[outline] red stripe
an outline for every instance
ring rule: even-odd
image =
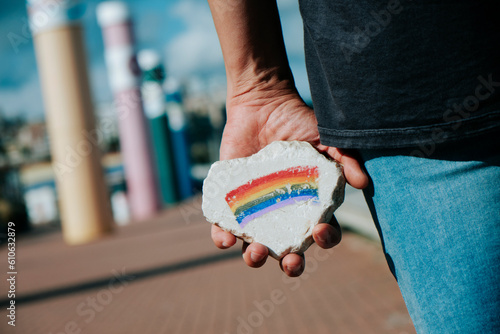
[[[259,185],[279,179],[284,179],[296,177],[308,177],[318,178],[318,167],[316,166],[313,167],[309,166],[296,166],[267,175],[250,181],[243,185],[227,193],[225,198],[227,203],[231,200],[233,196],[246,192]]]

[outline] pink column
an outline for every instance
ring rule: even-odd
[[[115,104],[119,120],[120,142],[124,165],[127,187],[127,194],[131,212],[133,219],[143,219],[149,217],[160,209],[159,195],[153,161],[147,123],[143,110],[140,89],[140,72],[136,59],[130,14],[128,8],[125,3],[118,1],[101,2],[97,8],[97,17],[102,29],[105,47],[105,55],[110,83],[115,99]]]

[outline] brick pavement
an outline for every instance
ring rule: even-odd
[[[136,333],[200,334],[267,333],[363,333],[406,334],[415,333],[396,284],[389,272],[379,245],[353,234],[345,233],[342,243],[332,251],[323,250],[313,245],[306,254],[307,272],[297,279],[288,278],[282,274],[275,260],[270,259],[262,269],[247,268],[240,258],[239,249],[222,251],[214,248],[209,236],[209,224],[203,221],[197,197],[191,202],[166,211],[150,221],[119,228],[114,235],[84,246],[68,247],[62,243],[60,232],[18,239],[17,321],[15,329],[7,325],[4,303],[0,312],[0,333],[58,334],[63,333],[121,334]],[[5,303],[7,282],[3,279],[0,283],[0,300]],[[1,248],[0,259],[7,259],[6,248]]]

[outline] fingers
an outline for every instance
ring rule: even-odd
[[[329,248],[333,247],[339,243],[341,239],[341,231],[334,217],[331,224],[318,224],[313,230],[313,238],[318,245],[323,248]],[[268,249],[263,245],[255,242],[250,244],[244,242],[242,252],[244,261],[249,267],[258,268],[262,266],[266,263],[269,253]],[[291,253],[285,256],[280,262],[280,266],[284,273],[290,277],[298,277],[303,273],[305,266],[305,260],[302,254]],[[228,232],[222,230],[219,226],[213,225],[211,233],[213,241],[218,248],[225,249],[234,245],[238,239]]]
[[[344,166],[344,174],[348,183],[355,188],[359,189],[363,189],[368,186],[369,182],[368,176],[361,167],[358,161],[351,157],[347,156],[343,156],[342,163]]]
[[[256,268],[260,267],[265,264],[269,253],[268,248],[258,243],[253,243],[249,244],[244,241],[242,250],[243,252],[243,258],[246,264],[252,268]]]
[[[269,253],[267,247],[264,246],[258,243],[254,243],[250,244],[244,242],[242,252],[243,258],[246,264],[251,267],[256,268],[260,267],[265,264]],[[237,241],[236,237],[230,233],[223,230],[219,227],[215,225],[212,225],[211,234],[214,243],[218,248],[225,249],[230,247],[234,245]]]
[[[333,147],[329,147],[327,151],[328,154],[344,166],[344,174],[348,183],[355,188],[362,189],[369,185],[369,179],[363,168],[361,166],[357,159],[351,156],[346,154],[340,150]]]
[[[258,243],[253,243],[249,244],[245,242],[243,244],[243,258],[246,264],[250,267],[254,268],[258,268],[264,265],[268,257],[269,253],[268,248]],[[296,277],[300,276],[303,272],[305,267],[305,263],[304,256],[302,255],[292,253],[285,256],[280,262],[280,266],[283,271],[287,275],[291,277]]]
[[[283,271],[287,276],[292,277],[296,277],[300,276],[303,272],[305,267],[305,260],[303,255],[296,254],[294,253],[290,253],[292,254],[287,254],[280,262],[280,266]]]
[[[337,245],[341,240],[341,232],[340,228],[336,228],[329,224],[323,223],[318,225],[314,227],[313,232],[313,237],[316,243],[322,248],[326,249],[331,248]]]
[[[219,227],[215,225],[212,225],[211,232],[211,236],[214,243],[218,248],[225,249],[230,247],[234,245],[237,241],[235,236],[230,233],[223,230]]]
[[[341,240],[341,230],[339,224],[333,215],[330,224],[323,223],[316,225],[313,231],[313,237],[316,243],[321,247],[326,249],[336,246]],[[280,262],[280,266],[284,273],[290,277],[297,277],[301,275],[305,268],[305,259],[303,254],[298,254],[292,253],[285,256]]]

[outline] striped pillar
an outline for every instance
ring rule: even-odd
[[[56,178],[63,235],[65,241],[69,244],[82,244],[101,237],[112,230],[113,223],[110,205],[100,160],[100,154],[95,136],[96,130],[86,65],[85,51],[79,19],[83,13],[82,5],[78,1],[70,0],[62,2],[39,0],[28,1],[28,10],[35,48],[44,101],[47,126],[50,139],[52,162]]]
[[[118,114],[121,152],[123,157],[127,189],[127,195],[131,213],[133,219],[138,220],[150,217],[159,210],[160,204],[148,126],[143,110],[140,86],[140,72],[136,59],[130,14],[128,7],[124,2],[116,1],[101,2],[97,8],[97,19],[102,28],[105,50],[105,55],[110,84],[115,98],[116,109]]]
[[[173,205],[177,200],[175,178],[172,157],[171,143],[167,118],[165,112],[165,100],[162,87],[162,83],[165,76],[165,72],[160,60],[159,54],[152,50],[142,50],[138,55],[138,61],[143,73],[142,93],[146,115],[149,120],[149,124],[155,159],[161,198],[164,205]]]

